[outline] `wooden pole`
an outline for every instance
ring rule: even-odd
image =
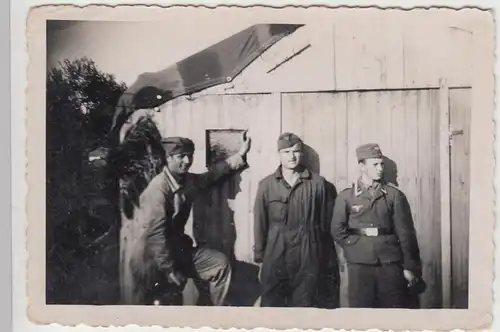
[[[440,92],[439,96],[440,100],[440,158],[441,206],[441,248],[442,270],[442,308],[450,308],[452,303],[451,284],[451,204],[450,173],[450,131],[449,88],[446,79],[440,79]]]

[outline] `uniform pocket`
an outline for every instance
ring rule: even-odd
[[[384,241],[387,245],[395,247],[400,248],[400,241],[397,235],[389,235],[385,237]]]
[[[379,258],[384,262],[401,262],[403,258],[403,254],[402,253],[399,238],[395,235],[390,235],[385,237],[382,241],[378,241],[376,245],[376,249],[378,253]]]
[[[356,244],[359,241],[360,237],[359,235],[350,235],[343,240],[343,244],[344,246],[348,246]]]
[[[269,201],[269,215],[271,219],[272,220],[278,222],[283,222],[286,220],[287,216],[287,208],[288,202],[286,199],[280,198],[276,198],[278,199],[273,199]]]

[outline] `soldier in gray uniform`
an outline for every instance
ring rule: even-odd
[[[409,289],[419,282],[421,274],[421,264],[419,248],[409,203],[404,193],[393,185],[383,181],[383,172],[384,168],[382,152],[377,144],[366,144],[357,148],[356,153],[362,175],[350,187],[340,192],[335,203],[331,229],[333,237],[343,247],[348,267],[348,298],[350,307],[367,308],[410,308],[412,304]]]

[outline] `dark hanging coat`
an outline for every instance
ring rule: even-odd
[[[330,235],[330,223],[334,196],[323,177],[312,173],[306,169],[303,170],[298,181],[292,188],[283,178],[280,167],[272,174],[263,179],[259,184],[254,207],[254,235],[255,239],[254,258],[255,262],[262,262],[261,283],[263,292],[261,302],[261,306],[282,306],[283,301],[288,301],[290,306],[321,306],[318,301],[321,290],[321,278],[325,274],[331,259],[336,263],[336,255],[333,242],[329,241]],[[284,300],[274,293],[284,279],[293,289],[291,299]]]

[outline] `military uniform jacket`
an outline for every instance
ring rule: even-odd
[[[139,198],[139,205],[134,208],[134,217],[121,227],[120,272],[122,301],[126,304],[142,304],[145,292],[161,277],[165,277],[176,267],[172,252],[173,246],[181,246],[192,245],[192,239],[183,232],[190,214],[192,203],[197,193],[208,188],[223,177],[245,167],[246,163],[239,155],[235,155],[215,165],[210,171],[200,174],[188,173],[182,187],[178,188],[178,185],[166,169],[152,179]],[[179,193],[179,189],[184,200],[174,217],[174,194]]]
[[[346,261],[350,263],[366,264],[389,263],[401,263],[404,269],[420,274],[421,270],[420,254],[410,208],[407,198],[398,188],[391,184],[381,183],[373,196],[356,182],[352,186],[340,192],[335,203],[332,224],[332,235],[344,250]],[[391,229],[391,233],[387,235],[372,236],[356,235],[349,232],[349,228],[369,228],[371,227]]]

